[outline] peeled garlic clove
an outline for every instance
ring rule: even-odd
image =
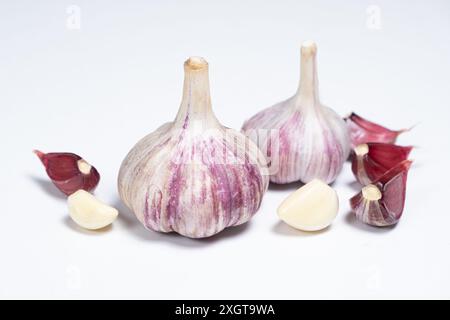
[[[185,76],[182,102],[175,120],[162,126],[139,142],[129,153],[121,166],[118,182],[119,193],[123,201],[134,213],[147,229],[163,232],[176,232],[187,237],[196,238],[210,237],[228,227],[240,225],[248,221],[258,210],[269,181],[264,157],[255,144],[240,133],[222,126],[212,111],[209,88],[208,63],[201,57],[191,57],[185,63]]]
[[[315,179],[300,188],[283,201],[277,211],[280,218],[289,225],[297,229],[305,231],[317,231],[325,228],[329,226],[335,218],[338,212],[339,205],[337,192],[325,183],[317,179]]]
[[[88,191],[93,191],[99,183],[100,175],[96,169],[78,155],[71,153],[46,153],[36,150],[34,152],[39,158],[45,167],[47,174],[56,187],[66,195],[70,195],[81,189]]]
[[[354,155],[352,159],[352,170],[356,178],[361,184],[366,185],[378,180],[381,176],[401,162],[407,159],[413,147],[411,146],[400,146],[391,144],[379,143],[369,143],[365,144],[361,144],[354,149]]]
[[[403,212],[406,194],[406,190],[407,174],[412,162],[409,159],[401,162],[393,168],[388,171],[375,182],[364,187],[358,194],[351,198],[350,202],[352,210],[355,212],[357,219],[367,224],[380,227],[389,226],[397,223],[400,219]]]
[[[350,152],[350,143],[348,131],[345,123],[341,117],[331,109],[321,104],[319,100],[316,64],[316,44],[308,41],[302,44],[301,51],[301,73],[299,89],[294,96],[258,113],[244,123],[242,131],[257,144],[270,161],[270,181],[281,184],[299,181],[306,183],[316,178],[320,179],[327,183],[331,183],[335,180]]]
[[[111,224],[118,217],[118,212],[116,209],[105,204],[96,199],[92,194],[83,190],[79,190],[68,197],[68,203],[70,216],[74,222],[85,229],[94,230],[103,228]]]
[[[365,119],[354,113],[352,113],[344,119],[346,121],[349,131],[350,131],[351,147],[354,148],[359,145],[370,142],[388,143],[393,144],[396,140],[398,136],[402,133],[410,130],[411,129],[391,130],[389,129]]]

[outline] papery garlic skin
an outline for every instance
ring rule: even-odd
[[[350,135],[351,144],[351,148],[355,148],[359,145],[372,142],[381,143],[385,143],[394,144],[396,141],[398,136],[403,133],[409,131],[411,129],[392,130],[363,118],[355,113],[351,113],[349,116],[344,119],[348,127]]]
[[[254,141],[267,156],[271,162],[270,177],[271,182],[282,184],[299,181],[306,183],[316,178],[328,183],[334,182],[350,152],[350,143],[349,134],[345,123],[341,117],[331,109],[321,104],[319,100],[316,61],[316,55],[317,49],[315,43],[309,41],[302,44],[301,53],[301,77],[298,92],[292,97],[260,112],[245,122],[242,131]],[[267,134],[268,129],[276,134]]]
[[[240,225],[248,221],[258,210],[269,181],[264,157],[256,146],[242,134],[222,126],[212,112],[209,91],[208,64],[204,59],[192,57],[185,64],[185,78],[182,103],[175,121],[164,125],[140,141],[130,152],[123,162],[119,175],[119,193],[122,199],[147,229],[163,232],[175,232],[191,238],[202,238],[211,236],[228,227]]]
[[[68,199],[69,212],[70,216],[75,223],[84,228],[90,230],[97,230],[106,227],[115,221],[118,215],[118,210],[105,204],[98,200],[91,194],[84,190],[78,190],[78,191],[69,196]]]

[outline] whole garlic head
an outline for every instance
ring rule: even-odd
[[[301,51],[301,73],[299,89],[294,96],[260,112],[244,123],[242,131],[254,141],[267,156],[271,163],[270,172],[270,181],[282,184],[296,181],[309,182],[317,178],[329,184],[335,180],[350,152],[350,142],[348,130],[343,119],[331,109],[321,104],[319,99],[316,60],[317,47],[315,43],[308,41],[302,44]]]
[[[175,120],[162,126],[136,144],[124,160],[120,170],[118,182],[119,194],[126,205],[131,209],[147,229],[163,232],[176,232],[182,235],[193,238],[209,237],[228,227],[240,225],[248,221],[258,210],[264,194],[268,187],[269,179],[264,157],[255,144],[242,134],[221,125],[212,111],[209,88],[208,65],[204,58],[192,57],[185,62],[185,76],[182,102]]]

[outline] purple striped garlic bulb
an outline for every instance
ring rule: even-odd
[[[315,43],[309,41],[302,43],[301,52],[301,73],[299,89],[294,96],[273,106],[261,111],[244,123],[242,131],[255,142],[266,155],[270,164],[270,182],[282,184],[298,181],[307,183],[315,179],[319,179],[327,183],[331,183],[335,180],[350,152],[350,142],[348,130],[344,121],[338,114],[331,109],[321,104],[318,93],[318,83],[316,65],[316,56],[317,48]]]
[[[192,57],[185,62],[185,76],[182,102],[177,115],[174,121],[163,125],[137,143],[124,160],[120,170],[118,182],[119,194],[126,205],[133,211],[140,222],[148,229],[161,232],[175,232],[187,237],[196,238],[210,237],[228,227],[240,225],[250,220],[259,208],[264,194],[268,187],[269,179],[264,157],[255,144],[242,134],[221,125],[212,111],[209,86],[208,64],[203,58]]]

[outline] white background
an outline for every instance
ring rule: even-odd
[[[87,1],[2,1],[0,5],[0,122],[1,145],[0,298],[236,298],[450,298],[449,172],[450,100],[450,1],[310,1]],[[341,203],[339,214],[332,227],[323,232],[311,234],[294,230],[279,222],[275,211],[280,202],[299,185],[270,188],[258,213],[250,223],[206,240],[194,240],[147,231],[119,201],[116,189],[117,173],[122,159],[138,139],[175,117],[181,98],[184,59],[192,55],[201,55],[209,61],[214,112],[223,124],[237,129],[254,113],[294,94],[298,83],[300,42],[308,38],[317,41],[321,100],[342,115],[355,111],[367,118],[396,129],[418,124],[412,131],[401,136],[398,143],[418,146],[412,155],[415,160],[409,176],[406,207],[402,221],[393,229],[376,229],[359,224],[349,212],[348,199],[358,190],[347,163],[335,184]],[[80,154],[100,170],[102,179],[96,193],[98,197],[120,209],[121,215],[112,227],[100,233],[80,230],[69,218],[65,199],[48,181],[41,163],[30,151],[35,148],[50,151],[71,151]],[[81,29],[75,29],[66,10],[73,3],[81,9]],[[370,4],[378,6],[381,21],[373,20],[367,10]]]

